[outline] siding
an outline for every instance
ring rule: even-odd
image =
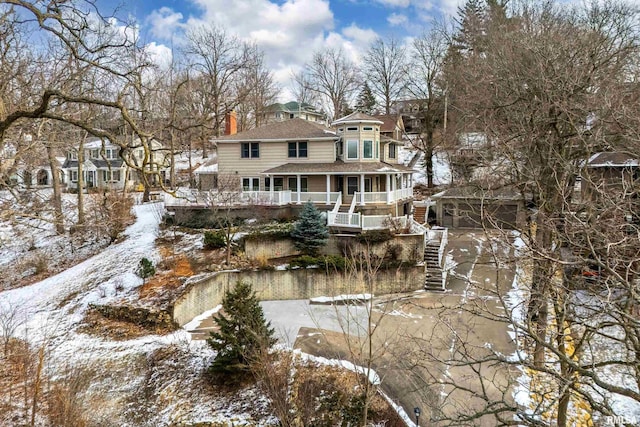
[[[252,159],[241,158],[241,143],[228,143],[220,142],[218,145],[218,156],[219,170],[221,173],[234,174],[245,177],[252,176],[258,177],[262,171],[288,163],[327,163],[335,161],[335,150],[333,141],[312,141],[308,143],[308,158],[288,158],[288,142],[260,142],[260,158]]]

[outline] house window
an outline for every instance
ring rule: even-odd
[[[71,160],[77,160],[77,152],[73,151],[72,151],[68,153],[68,158]]]
[[[115,149],[107,149],[106,152],[105,157],[108,159],[116,159],[117,157],[117,150]]]
[[[358,191],[358,177],[347,177],[347,193],[348,195],[352,195],[356,192]]]
[[[389,145],[389,158],[391,158],[395,159],[396,157],[396,145],[392,143],[390,144]]]
[[[289,190],[297,192],[297,177],[290,177],[289,176],[288,181]],[[301,177],[300,180],[301,184],[301,188],[300,191],[303,192],[307,192],[308,190],[308,182],[307,177]]]
[[[358,127],[347,127],[347,131],[358,131]]]
[[[364,185],[364,192],[372,192],[372,182],[371,178],[365,178]]]
[[[368,159],[372,159],[373,157],[373,141],[371,140],[364,140],[363,143],[363,158]]]
[[[119,182],[120,180],[120,171],[118,170],[103,170],[103,182]]]
[[[307,142],[288,142],[288,158],[307,158]]]
[[[290,113],[289,118],[292,119],[295,117],[294,114],[295,113]]]
[[[73,182],[77,182],[78,180],[78,174],[77,170],[72,170],[71,173],[71,181]]]
[[[98,149],[92,149],[90,153],[91,158],[94,159],[99,159],[100,157],[100,150]]]
[[[282,191],[283,189],[284,178],[280,177],[277,177],[273,178],[274,187],[274,191]],[[266,190],[270,190],[271,182],[271,178],[267,177],[266,179],[265,177],[265,186]]]
[[[259,143],[241,143],[241,158],[258,158],[259,156]]]
[[[275,118],[278,119],[282,118],[281,117],[281,113],[280,112],[276,112],[275,114]]]
[[[368,126],[364,126],[366,127],[363,127],[363,131],[372,131],[373,129],[373,127]]]
[[[359,157],[358,154],[359,149],[358,144],[359,140],[348,140],[347,143],[347,159],[356,159]]]
[[[259,178],[252,177],[242,178],[242,187],[243,191],[258,191],[259,189]]]
[[[377,141],[375,143],[375,158],[378,159],[379,159],[379,153],[380,143],[381,142]]]

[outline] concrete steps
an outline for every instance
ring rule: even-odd
[[[424,252],[425,270],[425,276],[424,289],[434,291],[444,291],[443,282],[443,272],[439,262],[439,247],[438,245],[426,243]]]

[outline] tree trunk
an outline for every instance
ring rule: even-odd
[[[175,130],[171,128],[170,147],[171,152],[170,163],[170,185],[171,189],[176,189],[175,162]]]
[[[48,143],[46,149],[48,160],[52,174],[53,198],[54,220],[55,229],[58,234],[63,234],[65,230],[64,227],[64,218],[62,208],[61,191],[60,170],[52,148]]]
[[[83,225],[85,221],[84,206],[84,198],[83,194],[84,186],[83,167],[84,157],[84,138],[82,138],[79,147],[77,155],[78,160],[77,173],[78,174],[77,181],[77,202],[78,216],[77,225]]]

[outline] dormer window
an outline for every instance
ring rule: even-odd
[[[68,154],[68,158],[71,160],[77,160],[77,152],[73,151],[70,151]]]
[[[392,143],[390,144],[389,145],[389,158],[395,159],[396,157],[396,145]]]

